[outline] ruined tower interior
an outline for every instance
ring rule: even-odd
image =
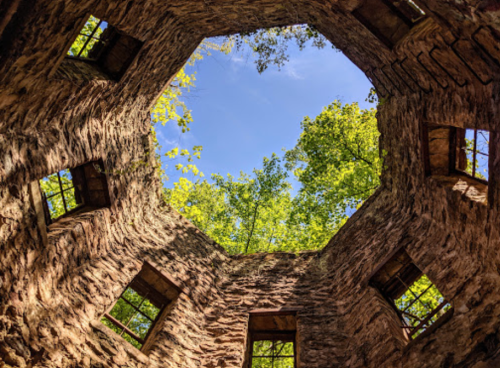
[[[0,367],[249,367],[254,341],[276,337],[292,345],[287,358],[294,368],[359,367],[500,367],[500,151],[500,6],[495,0],[214,0],[0,0]],[[368,76],[382,100],[377,117],[384,162],[381,186],[320,252],[231,255],[161,201],[161,184],[155,172],[149,109],[204,38],[292,24],[312,24]],[[420,331],[409,330],[390,300],[400,296],[407,284],[424,274],[444,297],[433,324]],[[47,210],[38,185],[40,179],[69,168],[82,206],[47,225]],[[156,308],[153,327],[142,338],[113,318],[110,311],[130,287]],[[489,133],[488,180],[463,172],[462,145],[466,131]],[[108,23],[109,39],[90,61],[66,54],[91,15]],[[135,337],[135,345],[124,337]]]

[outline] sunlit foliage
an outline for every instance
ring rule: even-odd
[[[290,233],[287,225],[291,212],[291,186],[287,179],[288,175],[282,166],[281,160],[275,154],[270,158],[264,158],[262,169],[254,169],[251,176],[242,172],[237,179],[230,175],[224,177],[217,174],[212,175],[213,185],[206,180],[193,183],[183,177],[174,184],[174,188],[165,190],[166,201],[170,204],[220,244],[224,245],[229,252],[234,254],[263,251],[290,250],[290,239],[286,235]]]
[[[253,345],[252,360],[251,368],[294,368],[294,349],[293,342],[289,342],[266,340],[261,341],[254,341]]]
[[[436,287],[431,282],[426,275],[422,275],[417,281],[413,283],[405,293],[398,299],[395,302],[398,309],[403,312],[403,317],[407,325],[412,327],[416,327],[430,315],[430,313],[440,306],[445,300],[443,296]],[[438,320],[445,312],[451,308],[450,304],[446,304],[440,311],[430,318],[428,322],[423,325],[412,337],[414,338],[424,331],[428,327]]]
[[[175,208],[187,218],[196,226],[208,234],[220,244],[225,244],[229,247],[232,247],[234,234],[237,227],[237,219],[233,216],[233,212],[228,206],[226,202],[226,196],[223,190],[205,180],[194,183],[185,178],[181,177],[178,182],[174,183],[174,188],[170,189],[164,189],[165,201]]]
[[[342,105],[341,101],[335,101],[328,106],[313,120],[307,117],[301,123],[303,131],[295,148],[286,153],[287,166],[302,184],[300,195],[307,196],[314,196],[316,203],[330,208],[330,212],[324,215],[336,218],[338,223],[342,222],[343,217],[348,210],[357,208],[365,199],[369,197],[380,184],[380,177],[382,166],[382,160],[378,146],[379,133],[377,128],[376,109],[360,109],[358,103],[346,104]]]
[[[103,32],[107,27],[107,23],[102,21],[94,16],[90,16],[86,23],[82,29],[74,42],[71,46],[68,52],[69,56],[88,58],[90,53],[99,41]]]
[[[55,219],[78,207],[75,196],[75,191],[70,171],[66,169],[56,173],[52,174],[40,180],[40,187],[46,198],[51,218]],[[64,195],[64,201],[62,200]]]
[[[242,172],[237,179],[231,176],[212,175],[213,183],[206,181],[191,182],[184,178],[174,184],[174,188],[165,190],[165,200],[232,254],[260,252],[314,250],[323,247],[348,218],[349,211],[358,207],[380,184],[379,176],[382,164],[378,148],[378,133],[374,109],[361,110],[356,103],[343,105],[337,101],[325,109],[316,119],[305,118],[302,123],[303,132],[295,148],[285,153],[286,165],[282,165],[280,157],[274,155],[263,160],[262,169],[254,169],[251,175]],[[292,187],[288,178],[291,170],[302,185],[295,198],[291,193]]]

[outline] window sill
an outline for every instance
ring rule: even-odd
[[[458,192],[462,195],[473,201],[485,204],[487,203],[488,185],[482,181],[471,177],[465,174],[456,173],[448,176],[434,175],[430,177],[442,186],[448,189]]]
[[[119,345],[123,347],[128,356],[147,366],[153,366],[151,361],[149,357],[143,352],[135,347],[114,331],[100,322],[101,321],[91,321],[90,324],[94,332],[98,338],[96,339],[103,349],[105,351],[111,349],[105,349],[110,345],[113,350],[113,346]]]
[[[57,80],[66,80],[87,82],[94,81],[103,81],[112,83],[116,83],[113,79],[101,70],[95,61],[81,59],[69,56],[66,56],[57,70],[53,78]]]
[[[407,46],[408,41],[414,39],[427,30],[431,26],[433,25],[433,21],[431,17],[425,16],[412,25],[408,33],[401,39],[395,43],[391,49],[391,51],[402,48]]]
[[[51,223],[52,224],[57,222],[61,220],[83,212],[87,212],[87,206],[86,206],[82,203],[70,210],[64,214],[59,216],[60,217],[52,218],[50,219]]]
[[[440,318],[433,324],[422,333],[414,339],[409,342],[403,350],[403,354],[406,354],[412,347],[416,345],[429,336],[435,333],[437,329],[438,329],[449,321],[452,317],[455,309],[451,308]]]
[[[56,219],[55,219],[53,223],[47,226],[47,232],[51,233],[49,232],[60,230],[64,230],[76,222],[81,220],[80,214],[81,215],[89,214],[97,210],[106,209],[110,207],[101,207],[83,206],[79,207]]]

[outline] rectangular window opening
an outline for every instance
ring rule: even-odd
[[[76,209],[82,205],[80,196],[75,191],[75,187],[73,182],[71,173],[68,168],[59,172],[50,175],[42,179],[40,183],[43,198],[47,204],[50,219],[54,220]]]
[[[352,13],[354,17],[378,38],[383,43],[390,49],[391,49],[403,39],[405,38],[412,28],[426,17],[425,12],[418,6],[414,0],[363,0],[360,5]]]
[[[248,367],[253,368],[292,368],[296,367],[297,358],[295,341],[296,335],[296,312],[292,311],[255,311],[250,314],[249,325],[249,348],[250,350]]]
[[[106,21],[92,15],[90,15],[82,29],[80,29],[74,41],[66,52],[66,56],[57,70],[56,75],[58,79],[84,80],[88,81],[93,80],[110,80],[119,81],[133,61],[144,43],[118,30]]]
[[[65,169],[47,176],[39,181],[42,199],[42,204],[44,208],[46,224],[49,225],[60,218],[85,209],[89,210],[109,206],[110,200],[106,177],[103,169],[102,162],[92,162],[72,169]]]
[[[476,179],[483,184],[487,184],[489,176],[488,168],[489,162],[489,148],[490,134],[487,130],[475,129],[465,129],[448,126],[428,126],[424,124],[423,129],[423,139],[424,141],[423,152],[425,164],[425,170],[427,175],[440,175],[449,176],[453,174],[464,174],[472,178]]]
[[[149,298],[149,292],[136,287],[139,291],[135,290],[133,287],[129,286],[123,293],[115,305],[109,313],[105,313],[102,322],[112,329],[126,340],[139,349],[143,346],[145,340],[163,306],[165,305],[153,303]]]
[[[158,323],[163,312],[168,305],[179,296],[180,289],[152,265],[146,262],[139,273],[125,289],[111,309],[104,313],[101,319],[102,323],[135,347],[140,350],[144,351],[154,328]]]
[[[421,272],[404,250],[400,250],[373,276],[370,282],[372,286],[376,287],[395,309],[400,318],[404,332],[408,339],[414,339],[427,330],[448,312],[452,309],[451,305],[426,275]]]

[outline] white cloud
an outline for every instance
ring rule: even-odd
[[[238,64],[242,64],[246,62],[246,60],[242,58],[244,57],[238,56],[235,56],[231,57],[231,62]]]
[[[289,62],[289,63],[284,66],[282,72],[288,77],[292,79],[298,80],[302,80],[305,79],[304,75],[298,71],[296,67]]]
[[[291,79],[294,80],[302,80],[306,79],[311,72],[310,68],[315,63],[312,59],[301,53],[296,54],[298,55],[294,55],[282,66],[280,71],[275,65],[270,65],[268,70],[263,73],[268,73],[274,77]]]
[[[177,142],[173,140],[169,140],[162,131],[161,129],[157,129],[156,133],[157,135],[158,143],[159,141],[160,145],[169,147],[174,146],[175,146]]]

